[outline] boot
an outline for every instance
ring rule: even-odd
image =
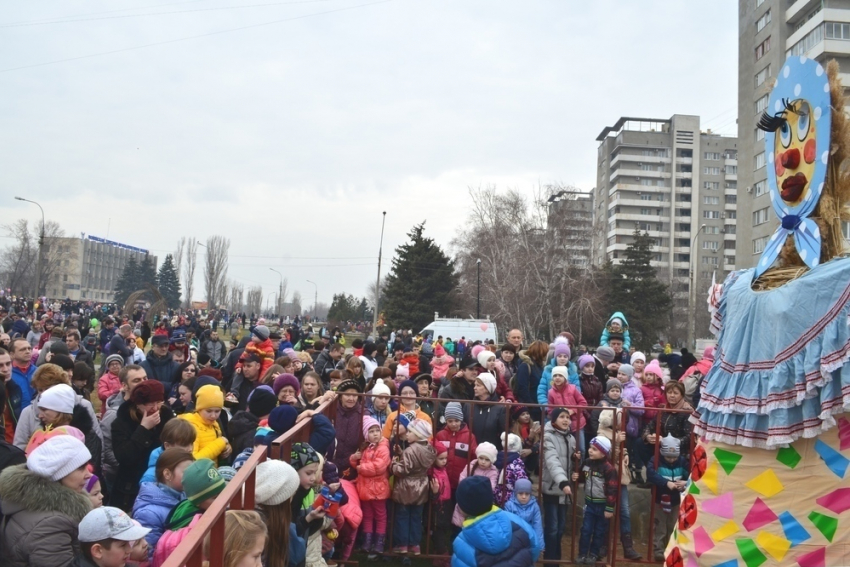
[[[372,546],[373,534],[371,533],[365,533],[362,547],[362,551],[369,552],[372,550]]]
[[[367,558],[373,561],[378,555],[383,554],[385,545],[385,535],[381,534],[375,534],[374,540],[374,544]]]
[[[646,484],[644,479],[640,468],[635,468],[634,470],[634,474],[635,484],[640,485],[638,486]]]
[[[622,535],[621,538],[622,543],[624,552],[624,558],[630,560],[639,560],[643,557],[635,550],[631,534],[627,533]]]

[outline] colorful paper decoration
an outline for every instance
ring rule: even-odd
[[[716,495],[718,494],[718,463],[715,461],[707,468],[701,479],[708,488]]]
[[[826,562],[825,558],[826,548],[822,547],[814,551],[804,555],[798,558],[797,561],[800,567],[826,567]]]
[[[729,476],[743,457],[742,455],[734,452],[718,448],[714,452],[715,457],[723,468],[727,475]]]
[[[817,512],[813,512],[807,517],[812,523],[824,536],[827,540],[831,543],[837,530],[838,524],[838,519]]]
[[[727,493],[712,499],[704,501],[701,506],[702,511],[721,517],[729,519],[734,519],[734,502],[732,492],[727,492]]]
[[[791,446],[779,449],[776,458],[776,460],[792,469],[796,467],[802,459],[801,455]]]
[[[690,543],[690,539],[683,533],[682,532],[678,532],[676,536],[676,541],[681,544],[685,544]]]
[[[850,448],[850,420],[844,417],[840,417],[837,421],[840,443],[840,450],[844,451]]]
[[[830,470],[839,477],[843,479],[847,469],[850,464],[850,460],[845,457],[840,453],[819,439],[815,442],[815,449]]]
[[[690,494],[695,494],[699,495],[701,491],[696,483],[692,481],[690,484],[687,492]]]
[[[714,565],[713,567],[739,567],[739,564],[737,559],[732,559],[722,563]]]
[[[781,523],[785,536],[791,543],[791,548],[811,538],[811,536],[795,518],[790,512],[786,511],[779,515],[779,519]]]
[[[747,487],[762,495],[763,497],[768,498],[773,496],[784,490],[784,487],[772,469],[769,469],[755,477],[745,484]]]
[[[767,181],[773,208],[781,224],[766,245],[756,269],[755,278],[759,276],[772,265],[789,235],[793,235],[796,248],[802,260],[812,269],[820,263],[821,237],[816,222],[808,217],[816,207],[822,193],[826,176],[830,144],[831,104],[828,80],[824,68],[814,60],[794,56],[788,58],[777,77],[776,85],[771,92],[767,110],[759,122],[759,128],[765,131],[765,145],[767,158]]]
[[[815,500],[819,505],[839,515],[850,508],[850,488],[840,488]]]
[[[738,526],[734,521],[730,520],[711,534],[712,541],[719,542],[739,532],[740,530]]]
[[[758,567],[767,561],[767,557],[761,552],[755,542],[751,539],[742,538],[736,540],[736,544],[741,555],[747,567]]]
[[[756,498],[755,502],[747,514],[742,523],[747,531],[753,531],[778,519],[776,515],[760,498]]]
[[[700,526],[693,531],[694,545],[695,552],[698,558],[704,553],[712,549],[715,545],[709,536],[704,527]]]
[[[758,532],[755,542],[777,561],[781,561],[787,553],[791,546],[791,542],[784,538],[775,535],[765,531]]]
[[[686,567],[699,567],[699,566],[696,560],[692,555],[688,554],[687,555],[687,560]]]

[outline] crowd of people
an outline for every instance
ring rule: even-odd
[[[592,564],[607,557],[608,531],[615,511],[625,558],[640,559],[631,537],[629,487],[656,488],[654,559],[660,559],[678,515],[680,496],[687,486],[691,430],[689,411],[713,357],[710,349],[690,368],[662,368],[663,362],[631,349],[627,319],[619,312],[609,320],[594,352],[588,352],[566,331],[550,343],[538,340],[525,344],[520,330],[512,329],[502,345],[398,332],[345,344],[331,332],[309,333],[256,321],[247,334],[226,346],[208,320],[179,316],[158,318],[147,345],[132,318],[102,317],[94,351],[88,350],[79,328],[81,317],[65,317],[60,326],[48,312],[41,318],[20,314],[0,355],[4,414],[0,467],[0,555],[16,566],[161,565],[258,447],[266,446],[304,420],[311,420],[309,442],[294,444],[288,460],[267,460],[256,468],[256,511],[226,513],[226,565],[322,566],[361,552],[371,560],[392,552],[406,563],[422,553],[424,538],[430,537],[432,554],[452,557],[451,565],[530,565],[539,558],[560,561],[570,505],[582,497],[584,509],[579,534],[578,563]],[[39,327],[48,340],[29,336]]]

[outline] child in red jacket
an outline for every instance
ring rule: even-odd
[[[363,515],[362,526],[365,537],[362,549],[368,553],[368,559],[374,559],[384,551],[387,523],[387,507],[386,502],[390,495],[388,473],[391,462],[389,447],[389,441],[382,436],[381,427],[377,420],[369,416],[364,416],[362,427],[367,446],[350,456],[350,464],[357,469],[358,475],[356,482]]]
[[[452,492],[456,490],[461,472],[476,458],[477,443],[474,435],[463,421],[463,413],[459,402],[448,402],[444,414],[446,422],[446,428],[437,433],[435,444],[444,446],[447,450],[447,463],[446,467]]]
[[[119,377],[119,373],[124,365],[124,358],[119,354],[112,354],[106,358],[105,363],[107,370],[99,379],[97,388],[98,392],[98,397],[101,401],[101,416],[102,418],[107,408],[107,400],[113,395],[121,390],[121,382]]]
[[[441,555],[450,554],[451,528],[451,522],[454,506],[452,498],[452,491],[446,466],[448,461],[448,449],[442,443],[436,442],[434,446],[437,454],[436,460],[428,473],[431,492],[432,512],[433,519],[431,528],[433,533],[434,553]],[[434,567],[450,567],[450,560],[434,560]]]

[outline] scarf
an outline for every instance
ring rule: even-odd
[[[187,526],[190,524],[195,515],[204,513],[200,508],[198,508],[191,500],[184,500],[173,509],[166,520],[166,528],[170,530],[177,530]]]
[[[666,405],[667,409],[686,410],[692,410],[691,406],[687,402],[683,396],[676,405],[670,405],[669,400]]]

